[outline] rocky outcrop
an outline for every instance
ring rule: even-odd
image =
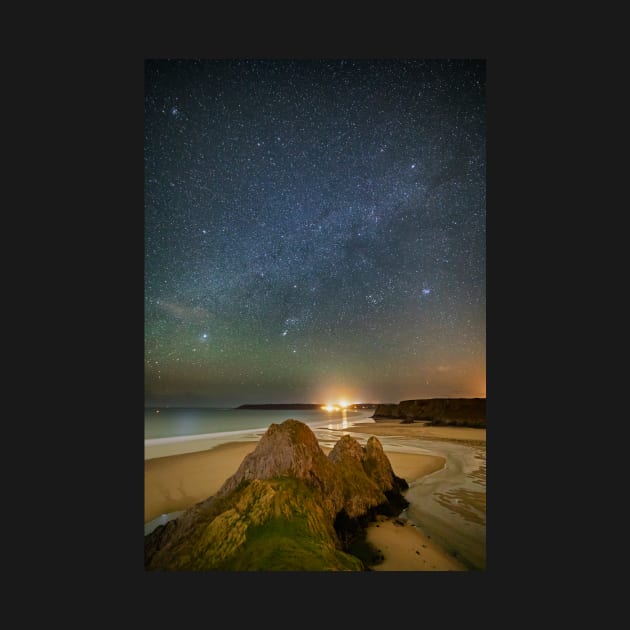
[[[423,421],[428,422],[433,425],[443,425],[481,427],[486,427],[486,398],[433,398],[401,401],[396,405],[379,405],[372,416],[375,420],[384,419],[398,419],[404,422]]]
[[[371,436],[365,448],[349,436],[341,437],[327,458],[311,429],[303,422],[288,420],[280,424],[272,424],[259,442],[255,450],[245,457],[235,474],[228,478],[216,494],[188,510],[177,519],[159,527],[145,539],[145,567],[150,570],[357,570],[365,568],[360,560],[345,551],[361,528],[378,513],[397,514],[408,505],[401,492],[408,487],[405,480],[396,476],[377,438]]]
[[[330,464],[319,446],[317,439],[312,430],[304,423],[294,420],[288,420],[280,424],[271,424],[258,443],[254,451],[246,456],[235,473],[225,481],[217,493],[219,496],[228,494],[244,480],[272,478],[278,476],[291,476],[301,479],[326,476],[324,469]]]

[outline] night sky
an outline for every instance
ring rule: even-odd
[[[144,173],[145,193],[145,404],[232,405],[260,402],[395,402],[407,398],[486,396],[485,234],[486,212],[485,63],[472,60],[262,60],[158,60],[145,63]]]

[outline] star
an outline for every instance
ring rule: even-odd
[[[225,405],[253,402],[279,402],[349,394],[324,389],[345,382],[357,395],[384,402],[442,395],[471,395],[485,389],[485,62],[472,60],[352,60],[340,70],[340,60],[157,60],[145,60],[144,173],[145,353],[151,361],[146,383],[146,400]],[[426,386],[424,376],[438,364],[469,366],[464,370],[443,372],[443,382]],[[305,360],[288,362],[287,351]],[[480,388],[457,392],[474,382]]]

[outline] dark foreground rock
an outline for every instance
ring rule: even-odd
[[[340,439],[327,457],[321,449],[313,432],[305,423],[288,419],[281,424],[272,424],[259,442],[255,450],[245,457],[235,474],[228,478],[216,494],[188,510],[178,518],[158,528],[145,538],[145,568],[149,570],[260,570],[309,571],[362,570],[366,568],[359,558],[348,553],[349,547],[359,539],[364,528],[377,514],[396,515],[409,504],[401,494],[408,486],[405,480],[396,476],[377,438],[370,437],[365,448],[348,435]]]
[[[486,398],[433,398],[401,401],[397,404],[384,404],[377,407],[372,417],[376,420],[388,420],[397,419],[404,423],[421,422],[427,422],[432,425],[481,427],[486,428]]]

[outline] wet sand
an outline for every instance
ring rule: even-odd
[[[446,552],[429,538],[408,522],[401,525],[394,519],[383,522],[372,523],[367,528],[367,541],[376,547],[384,555],[385,561],[370,568],[375,571],[464,571],[468,569],[454,557]]]
[[[373,423],[357,424],[345,430],[354,433],[367,433],[378,437],[384,436],[411,437],[415,438],[470,442],[486,442],[486,429],[465,427],[427,426],[421,423],[401,424],[400,421],[393,420],[386,422],[381,421]]]

